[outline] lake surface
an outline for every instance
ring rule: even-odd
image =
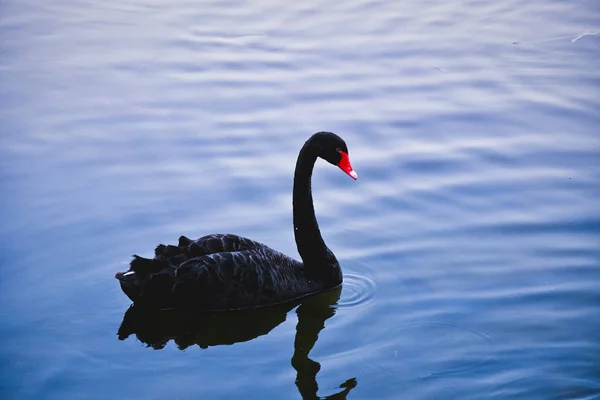
[[[352,399],[600,399],[600,3],[596,0],[421,1],[273,2],[123,0],[119,2],[6,0],[0,4],[0,168],[1,207],[0,250],[0,394],[5,399],[311,399],[328,396]],[[321,160],[312,176],[315,207],[324,239],[343,265],[344,287],[297,304],[263,311],[193,318],[175,314],[146,315],[131,308],[113,275],[126,269],[132,253],[150,256],[157,243],[175,243],[180,234],[195,238],[211,233],[234,233],[255,239],[296,258],[291,209],[292,176],[298,150],[313,132],[334,131],[346,140],[358,178],[356,182]]]

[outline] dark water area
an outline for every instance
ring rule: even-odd
[[[0,305],[0,398],[13,399],[199,398],[204,399],[314,399],[319,397],[364,399],[600,399],[600,4],[597,0],[406,2],[211,2],[128,0],[121,2],[8,0],[0,3]],[[313,132],[334,131],[346,140],[359,179],[355,182],[323,161],[317,164],[312,181],[315,207],[323,237],[343,266],[343,288],[285,306],[245,312],[192,316],[175,313],[146,313],[131,307],[113,274],[125,270],[132,254],[150,256],[157,243],[175,243],[180,235],[196,238],[211,233],[236,233],[297,258],[292,228],[291,200],[293,171],[298,150]]]

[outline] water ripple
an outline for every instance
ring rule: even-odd
[[[492,337],[483,332],[465,326],[444,322],[431,321],[429,322],[416,322],[392,326],[377,332],[370,337],[368,341],[369,345],[361,352],[365,365],[382,372],[404,378],[424,378],[436,376],[462,373],[478,368],[490,361],[492,342]]]
[[[360,307],[369,303],[374,300],[376,289],[376,285],[373,280],[365,276],[358,274],[350,273],[348,274],[344,274],[344,279],[342,296],[338,304],[340,308],[349,308]]]

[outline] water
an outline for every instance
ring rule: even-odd
[[[600,6],[596,0],[579,1],[341,2],[204,2],[133,0],[120,2],[5,0],[0,6],[0,183],[2,191],[1,266],[0,389],[4,399],[121,398],[292,399],[334,395],[356,399],[600,399],[600,291],[600,133],[599,96]],[[133,253],[149,256],[157,243],[218,232],[245,235],[296,257],[291,224],[291,186],[296,153],[309,135],[322,129],[338,133],[347,141],[358,182],[321,161],[314,173],[315,208],[325,240],[341,261],[346,279],[342,289],[296,304],[260,313],[192,320],[180,315],[140,315],[132,310],[112,275],[125,267]]]

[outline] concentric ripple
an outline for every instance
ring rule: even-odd
[[[399,379],[421,378],[460,373],[477,368],[488,362],[490,358],[492,341],[491,337],[484,333],[467,327],[443,322],[418,322],[394,326],[376,333],[368,340],[370,344],[361,352],[366,365],[385,373],[396,375]]]
[[[341,298],[338,304],[340,308],[351,308],[363,306],[373,300],[375,296],[376,288],[375,282],[369,278],[363,275],[353,273],[344,274],[343,288]]]

